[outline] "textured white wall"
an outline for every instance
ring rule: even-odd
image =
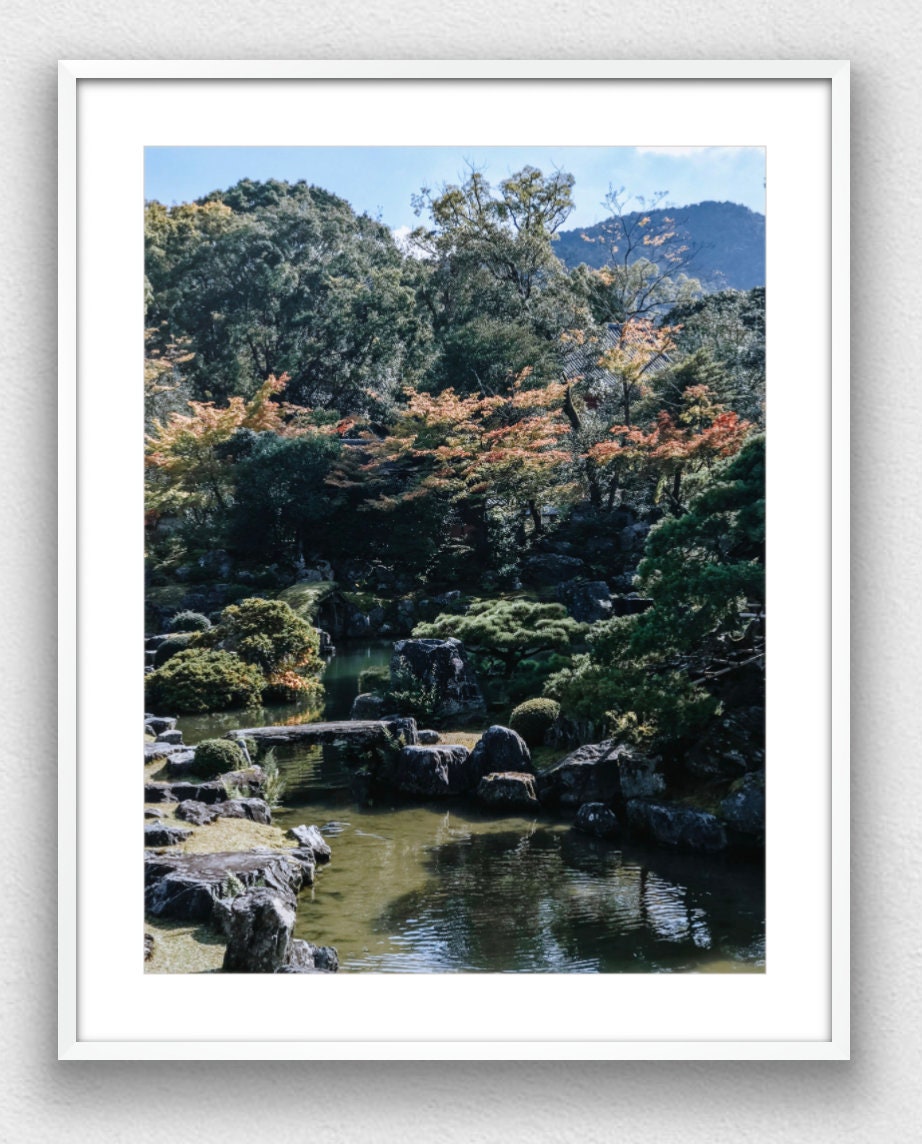
[[[2,326],[0,448],[5,473],[0,502],[4,685],[4,864],[2,868],[0,1139],[108,1141],[248,1141],[255,1137],[390,1141],[633,1140],[648,1135],[676,1144],[692,1141],[902,1141],[916,1138],[920,1063],[918,835],[920,612],[912,587],[922,548],[918,504],[922,479],[919,300],[920,159],[917,116],[919,25],[908,0],[869,4],[794,0],[706,0],[694,5],[664,0],[654,6],[551,0],[314,3],[166,0],[148,5],[99,0],[4,3],[4,66],[0,78],[4,182],[0,282]],[[542,58],[553,55],[572,58],[849,58],[853,61],[854,361],[855,685],[854,756],[854,1061],[848,1064],[377,1064],[56,1063],[55,1058],[55,745],[54,741],[55,455],[55,61],[59,58]]]

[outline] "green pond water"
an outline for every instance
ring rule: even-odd
[[[609,844],[579,834],[552,816],[501,817],[457,801],[426,804],[398,802],[360,808],[351,797],[349,768],[333,749],[283,749],[276,756],[286,783],[284,806],[273,814],[280,827],[314,822],[324,830],[333,852],[331,864],[318,868],[315,885],[301,893],[295,936],[338,948],[342,971],[415,972],[760,972],[764,970],[764,872],[761,863]],[[361,669],[388,662],[391,644],[341,645],[327,670],[324,713],[285,706],[179,721],[189,744],[239,726],[347,717]]]

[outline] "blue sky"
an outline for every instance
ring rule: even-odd
[[[732,201],[765,213],[765,160],[763,148],[703,147],[646,148],[560,147],[148,147],[145,152],[145,196],[169,205],[193,200],[215,189],[225,189],[244,177],[259,181],[271,178],[292,182],[303,178],[345,198],[359,212],[378,217],[393,230],[419,225],[411,205],[411,196],[424,185],[434,188],[463,179],[471,162],[481,169],[490,182],[497,183],[528,163],[548,172],[557,167],[573,174],[575,208],[565,227],[589,226],[607,216],[601,202],[610,186],[624,187],[630,196],[643,195],[649,200],[659,191],[667,191],[667,205],[683,206],[706,200]]]

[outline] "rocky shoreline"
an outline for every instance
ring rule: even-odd
[[[273,814],[264,793],[266,774],[250,757],[273,746],[292,743],[337,745],[349,765],[353,797],[360,803],[387,800],[470,801],[494,814],[540,813],[568,821],[573,829],[614,845],[639,840],[672,849],[712,855],[753,853],[764,845],[765,783],[759,757],[734,780],[715,767],[691,794],[677,787],[662,759],[615,740],[583,744],[552,765],[538,770],[524,740],[514,729],[496,724],[484,730],[472,748],[444,741],[438,731],[418,728],[415,719],[395,714],[382,718],[230,730],[223,738],[239,750],[240,769],[216,774],[196,763],[196,748],[184,744],[174,718],[145,716],[146,735],[145,765],[160,764],[164,779],[145,783],[145,901],[148,917],[206,925],[226,945],[221,968],[226,972],[333,972],[339,967],[336,949],[293,939],[298,896],[332,855],[320,826],[305,823],[289,831],[281,846],[257,846],[245,851],[176,852],[197,827],[207,831],[219,820],[235,819],[271,827]],[[479,702],[458,641],[419,640],[398,644],[404,663],[409,660],[455,714]],[[145,934],[145,959],[157,948],[153,934]],[[368,710],[368,695],[358,697],[354,710]],[[161,821],[164,807],[169,806],[171,822]]]

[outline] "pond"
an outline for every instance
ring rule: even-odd
[[[322,827],[334,854],[330,865],[318,869],[316,884],[301,895],[295,936],[338,948],[342,972],[764,972],[764,871],[761,862],[677,853],[634,845],[614,845],[580,835],[552,816],[501,817],[460,802],[423,804],[395,801],[360,808],[351,796],[349,768],[333,749],[284,749],[276,755],[286,786],[284,805],[273,817],[282,828],[312,822]],[[347,718],[361,669],[388,662],[390,643],[341,647],[328,668],[326,718]],[[242,725],[240,712],[179,721],[188,743]],[[318,718],[318,712],[294,711],[290,706],[246,714],[247,725]]]

